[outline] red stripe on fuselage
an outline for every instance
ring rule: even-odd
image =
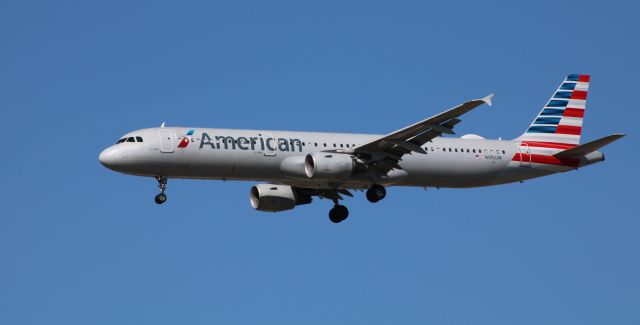
[[[526,154],[516,153],[512,159],[512,161],[522,162],[529,163],[527,162],[545,164],[558,165],[570,167],[578,167],[580,160],[573,158],[563,159],[559,159],[553,156],[542,155],[536,154]]]
[[[531,147],[551,148],[558,149],[569,149],[574,147],[578,145],[574,144],[560,143],[547,142],[527,141],[523,141],[522,144],[525,144]]]

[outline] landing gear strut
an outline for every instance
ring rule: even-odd
[[[374,184],[367,190],[366,195],[367,200],[373,203],[375,203],[385,198],[386,194],[386,190],[383,186],[376,184]]]
[[[159,194],[155,196],[155,202],[158,204],[162,204],[166,202],[167,198],[167,197],[164,193],[166,186],[167,182],[167,178],[162,176],[156,176],[156,180],[157,180],[159,184],[160,192]]]

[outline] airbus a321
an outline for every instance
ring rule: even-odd
[[[99,160],[105,167],[125,174],[154,177],[159,184],[160,192],[155,198],[155,203],[162,204],[168,199],[165,193],[168,178],[260,181],[249,190],[250,205],[257,210],[274,212],[292,209],[297,206],[311,203],[314,197],[327,199],[334,202],[328,216],[333,223],[343,222],[349,215],[348,209],[339,202],[346,197],[353,197],[352,191],[366,191],[367,200],[374,203],[386,198],[386,187],[395,186],[462,188],[488,186],[516,182],[581,168],[604,160],[604,155],[598,149],[620,138],[624,134],[614,134],[580,145],[580,139],[590,77],[586,75],[570,74],[563,82],[523,134],[512,140],[489,140],[476,135],[466,135],[459,138],[442,136],[452,134],[462,115],[483,104],[491,105],[492,96],[469,101],[429,118],[386,135],[227,129],[187,127],[164,127],[142,129],[125,134],[117,142],[100,153]]]

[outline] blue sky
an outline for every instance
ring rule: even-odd
[[[633,1],[537,2],[411,2],[279,1],[257,2],[5,1],[0,3],[0,112],[6,145],[0,161],[4,174],[0,183],[0,323],[5,324],[363,324],[419,323],[454,324],[638,324],[640,303],[640,244],[638,210],[638,152],[636,95],[639,56],[637,6]],[[373,206],[361,195],[346,202],[352,216],[339,226],[326,219],[331,203],[323,200],[279,215],[252,211],[247,195],[252,182],[169,180],[167,205],[154,205],[155,181],[113,173],[98,164],[97,154],[129,130],[160,125],[386,133],[468,100],[495,92],[494,107],[483,107],[466,115],[456,132],[509,139],[521,134],[567,73],[590,73],[592,80],[582,139],[589,140],[620,131],[629,136],[605,149],[607,161],[582,170],[517,184],[468,190],[390,188],[387,199]]]

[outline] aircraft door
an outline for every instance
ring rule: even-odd
[[[160,146],[160,151],[166,153],[170,153],[174,151],[173,146],[173,142],[171,129],[165,128],[161,128],[160,130],[159,128]]]
[[[520,159],[520,167],[531,167],[531,156],[530,147],[525,143],[521,143],[519,147]]]

